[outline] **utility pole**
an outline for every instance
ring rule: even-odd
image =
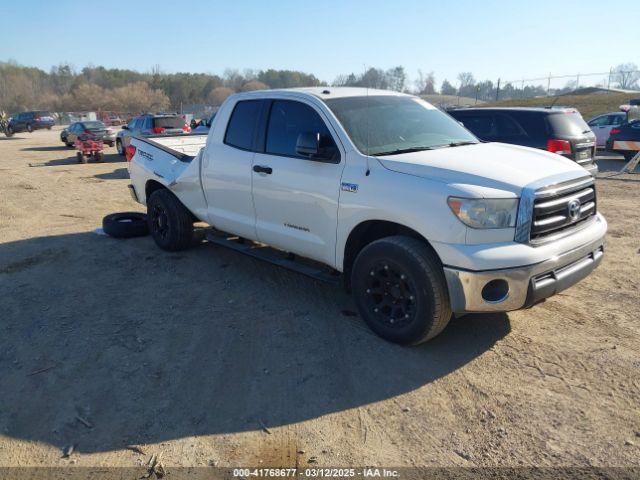
[[[547,92],[547,96],[549,96],[550,92],[550,87],[551,73],[549,73],[548,81]]]
[[[609,75],[608,78],[607,89],[610,90],[611,79],[612,75],[612,71],[613,67],[610,67]]]
[[[500,84],[501,79],[499,78],[497,82],[496,95],[497,96],[495,98],[497,102],[499,100]]]

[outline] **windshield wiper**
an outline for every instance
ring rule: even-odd
[[[455,142],[452,142],[445,145],[443,146],[454,147],[468,145],[474,145],[479,143],[480,142],[472,141],[459,141]]]
[[[435,147],[427,146],[422,146],[420,147],[415,147],[405,148],[382,152],[371,154],[371,156],[380,156],[395,155],[399,154],[417,152],[427,150],[431,150]]]

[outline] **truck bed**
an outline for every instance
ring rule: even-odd
[[[195,157],[206,142],[207,134],[178,134],[174,135],[153,135],[145,137],[133,137],[137,140],[147,143],[172,155],[184,162],[190,162]]]

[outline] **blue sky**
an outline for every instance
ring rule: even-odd
[[[438,86],[445,77],[452,81],[460,71],[471,71],[477,79],[518,79],[548,75],[608,71],[610,67],[625,62],[640,64],[640,31],[626,20],[640,18],[640,2],[619,0],[613,3],[586,0],[528,1],[430,1],[426,0],[352,1],[204,1],[102,1],[40,0],[18,1],[0,0],[0,60],[14,59],[20,63],[45,69],[62,62],[69,62],[79,69],[89,64],[149,71],[156,63],[165,72],[179,71],[221,73],[227,68],[294,69],[313,73],[330,83],[339,73],[361,72],[365,65],[386,68],[402,64],[414,79],[418,69],[435,72]]]

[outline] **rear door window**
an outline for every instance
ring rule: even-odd
[[[493,135],[494,131],[494,119],[492,114],[478,114],[476,115],[462,115],[457,118],[465,127],[477,136],[481,138],[487,138]]]
[[[609,118],[608,125],[617,126],[623,124],[625,121],[626,116],[624,115],[610,115]]]
[[[515,119],[528,137],[538,140],[546,140],[548,136],[547,127],[545,120],[546,114],[534,112],[519,112],[515,115]]]
[[[504,138],[517,137],[523,135],[523,131],[519,126],[513,119],[506,115],[500,114],[495,115],[495,125],[496,137]]]
[[[233,147],[245,150],[252,150],[257,123],[260,113],[262,104],[262,100],[248,100],[238,102],[235,106],[228,124],[225,136],[224,143]]]

